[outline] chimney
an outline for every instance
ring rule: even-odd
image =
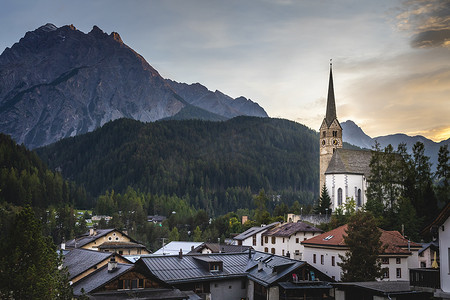
[[[60,249],[63,250],[65,250],[65,247],[66,245],[64,241],[61,243]]]
[[[114,253],[111,257],[110,261],[108,263],[108,271],[109,273],[114,272],[117,268],[117,263],[115,259],[115,255]]]
[[[242,216],[242,224],[243,224],[248,221],[248,216]]]
[[[260,261],[258,261],[258,272],[262,271],[263,269],[263,263],[260,259]]]
[[[181,248],[180,249],[178,256],[181,260],[183,257],[183,252]]]
[[[93,236],[95,233],[94,229],[92,227],[89,231],[89,236]]]
[[[192,244],[191,249],[192,252],[194,250],[194,246]]]

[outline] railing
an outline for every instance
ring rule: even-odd
[[[410,285],[412,286],[419,287],[423,287],[435,289],[440,289],[440,271],[439,269],[427,268],[419,268],[417,269],[410,269]]]

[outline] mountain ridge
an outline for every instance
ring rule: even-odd
[[[10,48],[6,48],[0,56],[0,131],[12,136],[19,144],[23,143],[31,149],[52,143],[60,139],[92,131],[109,121],[121,118],[130,118],[145,122],[150,122],[175,116],[184,108],[192,105],[176,92],[166,79],[140,55],[124,43],[119,34],[114,32],[108,35],[95,25],[89,33],[83,33],[71,24],[59,27],[49,23],[29,32]],[[206,103],[197,100],[198,107],[211,113],[229,118],[227,110],[213,111],[213,106]],[[189,118],[214,117],[200,110],[190,109]],[[248,102],[260,116],[268,116],[258,104]],[[236,115],[243,115],[251,113],[228,105],[221,105],[229,110],[236,110]]]

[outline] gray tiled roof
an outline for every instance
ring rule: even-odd
[[[177,284],[187,282],[195,282],[207,280],[213,280],[226,277],[230,278],[237,277],[248,277],[267,287],[299,267],[307,263],[300,261],[291,259],[286,257],[278,256],[272,254],[252,251],[252,255],[250,259],[248,253],[235,253],[192,255],[184,255],[181,259],[177,256],[147,257],[141,259],[145,264],[151,273],[164,282],[171,284]],[[213,272],[206,269],[197,259],[201,257],[203,260],[222,261],[223,265],[223,271]],[[261,262],[262,270],[258,270],[258,263]]]
[[[325,174],[363,174],[368,179],[370,172],[370,163],[372,155],[372,151],[358,150],[340,149],[336,149],[336,151],[334,152]]]
[[[116,300],[120,299],[127,300],[131,299],[160,300],[169,300],[182,299],[197,300],[201,300],[202,298],[198,296],[192,291],[181,291],[177,289],[160,289],[152,288],[148,289],[113,291],[100,292],[89,295],[88,298],[94,300],[108,300],[112,299]]]
[[[204,243],[197,247],[193,250],[188,253],[190,254],[201,253],[202,250],[206,248],[210,249],[212,253],[219,253],[219,252],[223,253],[238,252],[242,252],[246,251],[250,248],[252,248],[251,246],[233,245],[224,244],[212,243]]]
[[[358,287],[371,290],[382,294],[391,293],[411,292],[409,281],[371,281],[369,282],[359,282],[337,283],[333,283],[333,286],[341,287],[350,286]]]
[[[73,286],[73,292],[76,297],[82,294],[81,289],[84,289],[84,293],[89,293],[111,281],[118,277],[134,266],[130,264],[125,264],[117,263],[117,269],[113,272],[108,272],[108,265],[106,265],[77,282]]]
[[[73,249],[68,252],[64,257],[63,265],[68,268],[69,276],[70,274],[69,280],[80,274],[99,263],[109,258],[113,254],[111,253],[84,249],[76,248],[78,249]]]
[[[244,240],[262,231],[268,230],[273,228],[274,227],[279,224],[279,222],[275,222],[264,226],[260,226],[252,227],[249,229],[240,234],[235,237],[234,236],[234,240]]]
[[[289,237],[294,234],[298,232],[315,232],[320,233],[324,232],[320,229],[303,222],[297,222],[295,223],[287,223],[263,233],[263,236],[270,236]]]

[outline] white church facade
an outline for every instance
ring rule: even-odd
[[[330,72],[326,114],[319,131],[320,133],[320,190],[325,184],[332,202],[330,209],[334,212],[339,206],[343,206],[350,199],[354,200],[357,208],[363,206],[366,202],[367,181],[370,171],[370,163],[372,152],[365,150],[355,150],[343,149],[342,128],[337,118],[333,82],[332,69],[330,63]]]

